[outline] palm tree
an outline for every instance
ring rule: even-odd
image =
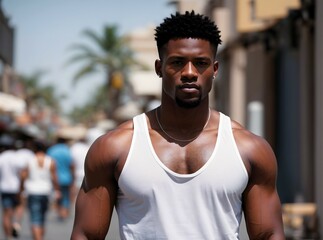
[[[53,126],[56,125],[52,121],[48,122],[49,118],[47,117],[59,116],[61,112],[60,100],[66,96],[62,95],[57,95],[55,87],[51,85],[41,85],[40,82],[41,78],[45,73],[42,71],[38,71],[28,76],[24,75],[20,75],[19,78],[24,86],[26,105],[27,103],[27,111],[31,117],[32,123],[31,125],[25,126],[22,127],[23,131],[30,131],[27,129],[33,129],[34,126],[36,129],[40,129],[41,132],[45,134],[45,137],[48,141],[54,137],[54,130]],[[47,109],[51,109],[50,113],[47,112]]]
[[[55,90],[55,89],[52,85],[42,86],[40,84],[41,77],[44,75],[44,71],[36,71],[36,72],[32,74],[29,76],[25,76],[21,75],[20,78],[25,88],[26,101],[28,110],[31,106],[37,106],[37,108],[42,108],[46,106],[51,108],[52,109],[56,112],[60,112],[60,104],[59,99],[60,99],[65,96],[57,96]]]
[[[69,114],[70,119],[74,122],[84,123],[82,124],[88,125],[91,123],[96,122],[97,115],[101,112],[102,113],[104,109],[107,109],[107,104],[105,90],[104,86],[100,86],[91,100],[82,106],[78,106],[72,109],[72,110]]]
[[[131,94],[131,92],[125,93],[125,91],[130,89],[127,79],[127,73],[131,66],[139,66],[142,68],[147,68],[135,60],[133,53],[128,46],[126,38],[119,36],[116,25],[106,25],[103,30],[103,34],[99,35],[91,30],[86,30],[82,33],[95,44],[96,50],[84,44],[74,44],[71,48],[77,51],[70,59],[68,63],[83,62],[84,64],[77,72],[74,77],[73,82],[76,83],[87,74],[100,71],[104,73],[105,77],[104,85],[105,93],[105,98],[107,103],[104,110],[109,117],[120,103],[122,94]]]

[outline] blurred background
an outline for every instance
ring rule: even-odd
[[[323,169],[323,80],[323,0],[156,0],[121,1],[115,2],[99,0],[93,1],[38,1],[0,0],[0,131],[1,135],[21,133],[52,143],[57,136],[64,136],[72,142],[85,137],[90,141],[124,121],[159,104],[161,83],[154,71],[154,60],[158,58],[154,40],[154,27],[172,12],[192,10],[208,15],[215,21],[221,31],[223,43],[218,52],[220,71],[215,81],[210,101],[212,107],[230,116],[255,133],[264,137],[271,145],[276,153],[279,171],[277,181],[279,194],[283,205],[286,235],[293,239],[319,239],[323,231],[323,177],[321,173]]]

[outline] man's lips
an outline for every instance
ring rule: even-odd
[[[187,93],[193,93],[198,92],[198,89],[196,88],[181,88],[181,91]]]
[[[199,91],[199,87],[197,85],[193,84],[189,85],[190,84],[184,84],[186,85],[182,85],[178,88],[183,92],[188,93],[194,93]]]

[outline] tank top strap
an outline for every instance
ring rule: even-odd
[[[133,124],[134,128],[133,137],[133,141],[136,142],[141,141],[145,142],[148,140],[144,141],[144,139],[148,137],[147,136],[148,127],[146,118],[146,114],[145,113],[141,113],[143,114],[138,115],[133,118]]]
[[[146,128],[147,128],[146,117],[145,113],[141,113],[143,114],[138,115],[133,118],[134,130],[134,132],[137,132],[138,130],[142,130]]]
[[[235,146],[235,142],[232,129],[231,118],[228,116],[220,112],[220,118],[219,129],[221,129],[221,133],[218,135],[222,136],[226,136],[225,137],[230,139]]]
[[[219,128],[222,129],[220,128],[225,129],[232,129],[231,125],[231,121],[230,117],[226,115],[221,112],[219,112],[220,114],[220,123]]]

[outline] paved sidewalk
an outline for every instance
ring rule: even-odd
[[[50,210],[47,216],[46,231],[45,240],[66,240],[70,239],[70,236],[72,229],[74,218],[74,208],[73,208],[70,216],[67,220],[63,221],[59,221],[55,212],[53,208]],[[30,229],[28,212],[26,211],[23,218],[22,225],[22,230],[18,239],[23,240],[32,240],[31,230]],[[110,229],[106,239],[113,240],[120,240],[118,230],[117,216],[114,214]],[[2,226],[1,224],[0,231],[0,240],[5,240],[4,236]]]
[[[74,218],[74,206],[73,208],[70,217],[66,220],[62,222],[58,220],[54,209],[50,210],[47,217],[46,230],[45,240],[69,240],[73,224]],[[117,216],[115,211],[112,218],[112,221],[109,232],[105,240],[120,240],[118,229],[118,225]],[[25,213],[22,224],[22,229],[21,234],[19,238],[21,240],[32,240],[29,223],[29,219],[28,212]],[[249,239],[246,234],[244,221],[242,221],[240,236],[240,240],[247,240]],[[0,240],[4,240],[4,236],[3,231],[1,225],[0,234]],[[0,216],[1,218],[1,213]]]

